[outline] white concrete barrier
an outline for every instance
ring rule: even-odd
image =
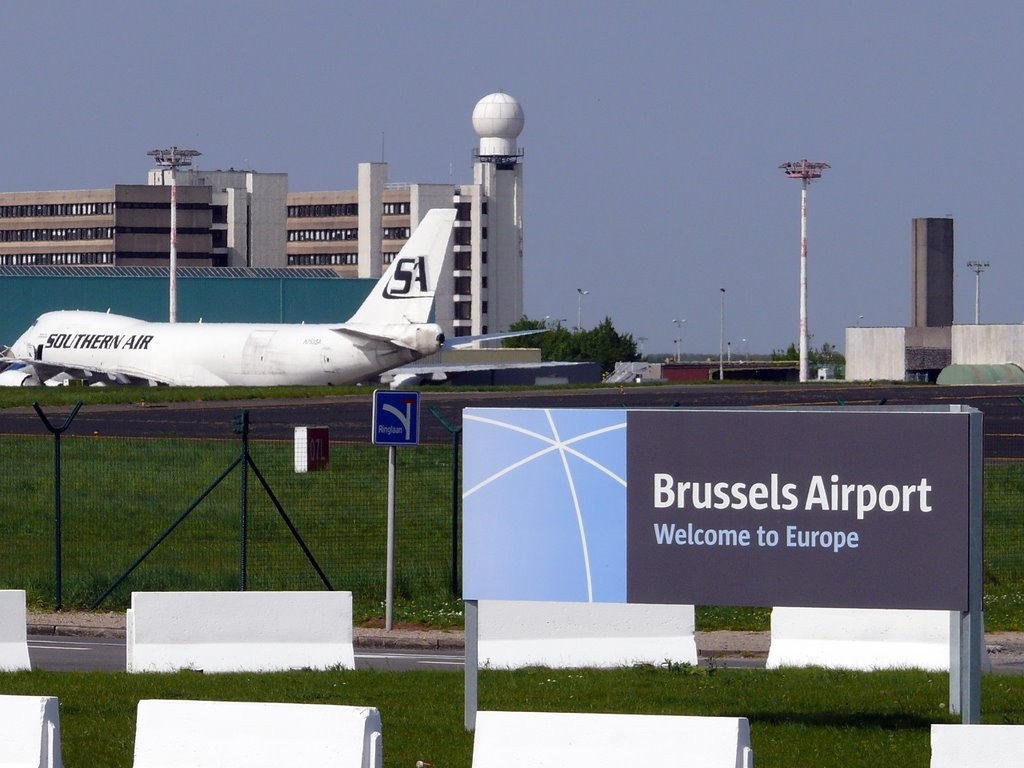
[[[7,768],[63,768],[62,758],[58,699],[54,697],[45,697],[10,695],[0,695],[0,766]]]
[[[655,715],[481,711],[477,713],[473,751],[472,768],[544,768],[621,768],[625,766],[643,766],[649,768],[696,766],[703,768],[753,768],[754,762],[747,718]]]
[[[1019,768],[1024,762],[1024,725],[968,725],[932,724],[931,729],[931,768]]]
[[[340,768],[382,768],[381,717],[376,708],[316,704],[165,700],[141,700],[138,704],[133,767],[138,768],[278,768],[282,766],[336,766]]]
[[[127,671],[132,672],[158,672],[194,669],[208,672],[263,671],[298,669],[354,668],[352,597],[351,592],[135,592],[126,619]]]
[[[528,666],[547,666],[552,668],[629,666],[641,663],[659,664],[665,662],[697,664],[694,609],[691,605],[658,605],[589,603],[501,601],[481,600],[478,604],[478,665],[496,668],[516,668]]]
[[[771,619],[771,642],[766,666],[770,669],[786,666],[818,666],[862,670],[890,668],[918,668],[937,671],[949,671],[952,646],[950,611],[933,610],[890,610],[823,608],[778,608],[773,609]]]
[[[0,590],[0,670],[9,671],[29,670],[31,666],[29,657],[27,641],[27,619],[26,594],[24,590]]]

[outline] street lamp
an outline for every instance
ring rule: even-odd
[[[720,321],[720,345],[719,368],[719,380],[724,381],[724,342],[725,312],[725,300],[726,288],[720,288],[721,298]]]
[[[582,331],[581,317],[582,309],[582,297],[589,294],[590,291],[581,288],[577,288],[578,296],[578,303],[577,326],[577,331]]]
[[[686,319],[673,319],[672,322],[677,326],[677,337],[674,339],[676,348],[675,353],[675,362],[679,364],[680,360],[681,327],[686,321]]]

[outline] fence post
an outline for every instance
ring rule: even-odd
[[[240,434],[242,439],[242,453],[240,461],[242,466],[240,510],[241,517],[240,522],[240,591],[247,591],[247,522],[248,470],[250,461],[248,440],[249,424],[249,410],[244,410],[233,419],[233,430],[236,434]]]
[[[430,407],[430,413],[450,432],[452,443],[451,512],[451,568],[450,589],[452,596],[458,597],[461,592],[459,588],[458,551],[459,531],[459,503],[460,499],[459,480],[459,466],[461,427],[456,427],[448,423],[436,408]]]
[[[65,420],[63,425],[58,428],[53,426],[36,401],[31,404],[45,426],[54,436],[54,456],[55,520],[55,602],[57,611],[62,610],[62,514],[61,491],[61,453],[60,440],[61,434],[67,430],[83,404],[81,400],[77,402]]]

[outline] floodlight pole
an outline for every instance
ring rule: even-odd
[[[177,322],[177,293],[176,278],[177,256],[176,188],[176,170],[180,167],[187,167],[192,165],[192,159],[200,155],[199,151],[173,146],[167,149],[158,149],[152,150],[146,154],[154,158],[156,163],[160,167],[170,169],[171,189],[170,214],[170,248],[169,271],[169,322],[173,323]]]
[[[800,288],[799,353],[799,382],[807,382],[809,377],[808,352],[807,279],[807,201],[809,182],[820,178],[824,169],[831,167],[825,162],[814,162],[804,159],[799,161],[785,163],[779,166],[788,178],[800,179],[802,183],[801,204]]]
[[[720,304],[720,343],[719,366],[719,382],[724,381],[724,367],[723,360],[724,356],[725,302],[726,288],[720,288],[721,301]]]
[[[974,324],[980,324],[980,274],[990,266],[990,262],[986,261],[977,261],[973,260],[967,262],[967,266],[975,272],[976,276],[975,307],[975,315]]]

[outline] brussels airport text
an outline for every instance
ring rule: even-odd
[[[803,493],[796,483],[783,483],[777,474],[772,473],[766,483],[679,481],[669,473],[655,473],[653,477],[653,505],[655,509],[755,511],[793,511],[854,514],[857,520],[864,520],[868,513],[927,513],[932,511],[929,495],[933,488],[926,477],[912,484],[882,484],[842,482],[839,474],[811,476]],[[810,528],[789,524],[782,531],[761,525],[754,528],[702,527],[693,523],[654,522],[655,543],[662,545],[721,547],[778,547],[823,549],[838,553],[845,549],[857,549],[860,545],[860,532],[818,527]]]

